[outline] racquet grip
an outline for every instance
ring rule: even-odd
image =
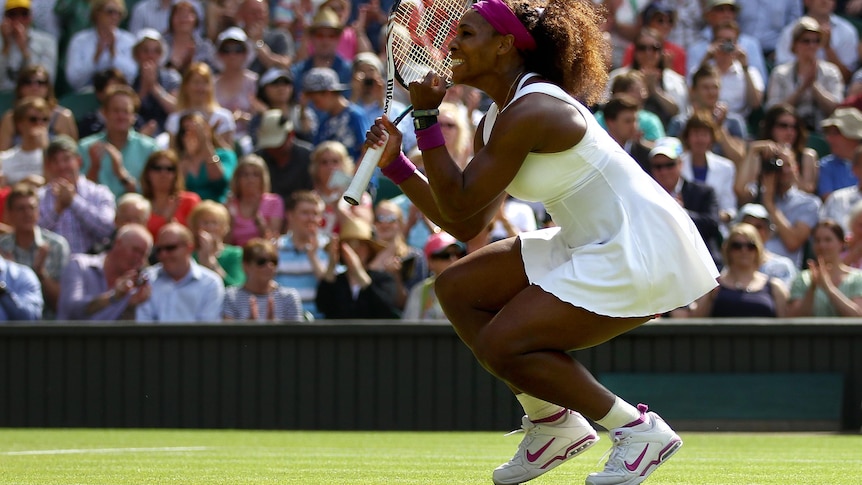
[[[359,204],[362,195],[369,183],[379,162],[386,144],[383,146],[375,146],[368,149],[360,160],[359,164],[349,186],[343,195],[345,201],[354,206]]]

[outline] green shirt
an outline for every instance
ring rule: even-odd
[[[862,270],[852,269],[846,276],[838,286],[838,290],[850,299],[862,296]],[[819,288],[815,289],[814,298],[812,309],[812,316],[819,317],[827,317],[840,316],[824,291]],[[804,270],[798,274],[792,284],[790,294],[790,301],[796,300],[804,298],[807,291],[811,284],[811,275],[810,270]]]

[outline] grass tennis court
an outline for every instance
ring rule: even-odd
[[[476,432],[472,433],[240,431],[198,430],[0,429],[0,484],[66,485],[187,484],[489,484],[492,469],[510,457],[520,440],[520,434],[504,438],[503,433]],[[862,435],[810,434],[680,433],[685,444],[678,454],[650,477],[646,484],[694,484],[857,485],[862,483]],[[529,483],[537,485],[580,485],[587,474],[600,469],[604,463],[603,453],[609,448],[609,440],[605,437],[582,456]]]

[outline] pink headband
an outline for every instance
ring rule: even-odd
[[[501,34],[506,35],[510,34],[514,36],[514,44],[517,49],[524,51],[528,51],[535,50],[537,46],[535,40],[527,29],[505,2],[501,0],[481,0],[473,5],[471,8],[481,15],[495,30]]]

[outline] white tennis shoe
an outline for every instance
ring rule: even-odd
[[[552,423],[533,423],[525,415],[522,419],[522,431],[526,433],[513,458],[508,462],[493,471],[493,481],[495,485],[510,485],[525,482],[541,475],[583,452],[599,440],[598,434],[585,418],[577,412],[566,410],[563,418]]]
[[[645,430],[636,430],[636,426],[615,428],[609,432],[613,443],[609,458],[602,472],[590,474],[586,479],[586,485],[636,485],[641,483],[659,466],[674,454],[684,444],[679,436],[667,425],[663,419],[653,412],[647,412],[647,406],[639,403],[638,408],[641,412],[644,422],[650,423],[650,428]]]

